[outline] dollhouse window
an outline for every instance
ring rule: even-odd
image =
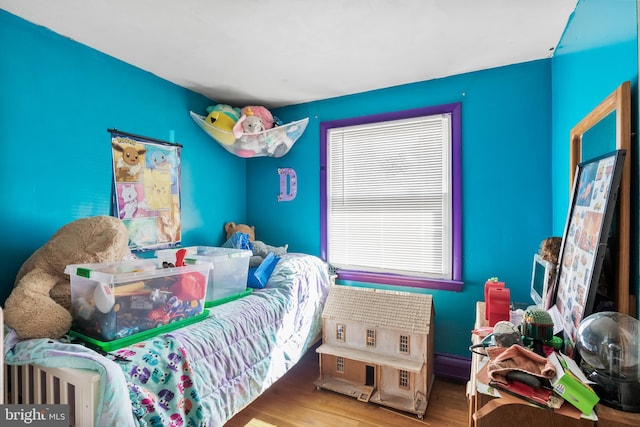
[[[409,389],[409,376],[408,371],[403,370],[399,370],[399,387],[403,389]]]
[[[461,215],[460,210],[461,190],[460,103],[321,123],[321,256],[337,271],[338,279],[344,280],[439,289],[462,290],[461,252]]]
[[[343,324],[337,324],[336,327],[336,340],[339,341],[345,341],[345,325]]]
[[[341,356],[337,356],[336,361],[336,371],[342,373],[344,372],[344,358]]]
[[[410,353],[409,336],[401,335],[399,339],[399,350],[401,353],[408,354]]]
[[[367,329],[366,342],[366,346],[370,348],[374,348],[376,345],[376,337],[375,330],[371,329]]]

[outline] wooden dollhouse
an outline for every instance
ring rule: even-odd
[[[320,389],[326,389],[354,397],[361,401],[375,403],[415,414],[422,419],[425,412],[434,379],[433,356],[433,337],[432,322],[435,314],[431,295],[335,285],[331,289],[322,314],[323,342],[318,348],[320,375],[314,384]]]

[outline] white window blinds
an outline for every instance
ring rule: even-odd
[[[329,263],[340,269],[398,274],[439,279],[452,279],[452,266],[451,128],[450,114],[428,116],[328,129],[327,235]]]

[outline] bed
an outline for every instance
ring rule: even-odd
[[[221,426],[250,403],[287,372],[320,337],[322,311],[330,286],[327,264],[315,256],[291,253],[283,256],[275,268],[265,288],[254,290],[250,295],[209,309],[210,313],[204,320],[108,353],[99,353],[83,345],[63,340],[38,339],[30,340],[17,340],[11,330],[5,330],[6,403],[40,403],[41,394],[49,393],[46,403],[69,403],[71,425],[167,426],[172,425]],[[41,386],[50,375],[57,376],[53,385]],[[43,387],[45,391],[28,391],[35,386]]]

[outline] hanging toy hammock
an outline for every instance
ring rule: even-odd
[[[244,158],[260,157],[265,156],[277,158],[281,157],[288,153],[293,145],[303,133],[309,121],[308,117],[303,119],[278,126],[256,133],[243,133],[238,137],[234,136],[233,132],[214,126],[206,121],[205,116],[200,115],[191,111],[190,114],[193,120],[212,138],[225,149],[229,152],[237,156]]]

